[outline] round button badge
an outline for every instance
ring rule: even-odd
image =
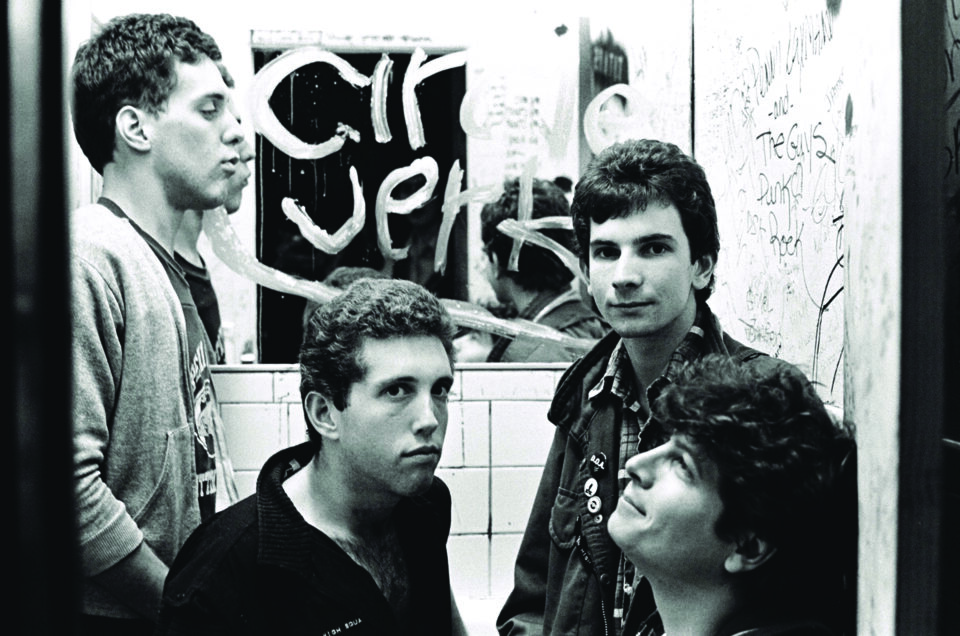
[[[591,514],[595,514],[599,512],[601,508],[601,499],[597,496],[593,496],[588,500],[587,505],[588,510]]]
[[[587,497],[591,497],[595,495],[598,488],[598,484],[597,480],[591,477],[586,480],[584,487],[584,492]]]
[[[596,475],[603,475],[606,471],[606,464],[607,460],[606,455],[602,452],[591,454],[589,461],[591,474]]]

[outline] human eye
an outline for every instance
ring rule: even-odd
[[[386,386],[383,390],[382,394],[388,398],[397,399],[401,399],[409,395],[412,391],[411,387],[402,383],[395,383]]]
[[[653,256],[659,256],[668,253],[670,250],[670,246],[665,243],[659,242],[654,242],[643,245],[642,253]]]
[[[218,116],[222,109],[222,104],[219,100],[213,99],[203,100],[199,107],[199,110],[202,115],[208,118],[214,118]]]
[[[670,460],[672,465],[687,479],[692,480],[695,475],[691,461],[682,453],[678,452],[671,455]]]
[[[619,250],[613,246],[607,245],[596,245],[592,248],[591,255],[594,260],[615,260],[619,255]]]
[[[449,393],[451,388],[451,384],[448,380],[444,380],[435,384],[432,389],[432,393],[436,398],[440,399],[445,400],[449,397]]]

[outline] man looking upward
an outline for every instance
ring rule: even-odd
[[[652,140],[635,140],[613,145],[594,158],[575,188],[571,212],[582,263],[596,307],[613,331],[568,369],[558,385],[548,416],[557,428],[516,561],[515,586],[497,620],[500,634],[617,634],[632,596],[647,593],[634,568],[607,533],[607,520],[628,480],[625,466],[629,457],[667,441],[664,431],[651,419],[649,406],[684,364],[713,352],[763,366],[787,365],[742,345],[725,333],[708,306],[720,246],[715,205],[703,168],[673,144]]]

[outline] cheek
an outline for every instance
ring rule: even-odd
[[[590,268],[590,273],[588,279],[588,289],[592,295],[596,296],[597,294],[602,292],[609,277],[607,268],[601,265],[595,263],[591,263]]]
[[[607,531],[612,540],[630,557],[630,548],[633,542],[630,539],[630,528],[623,516],[619,508],[619,504],[610,515],[607,522]]]
[[[438,424],[438,428],[443,432],[446,430],[449,418],[449,403],[446,401],[440,401],[435,403],[434,414]]]
[[[701,537],[705,540],[713,539],[716,516],[709,502],[698,499],[686,502],[675,510],[672,519],[673,525],[677,530],[677,532],[689,537]]]

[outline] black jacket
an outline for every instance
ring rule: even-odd
[[[617,333],[610,333],[580,360],[571,365],[559,383],[548,416],[557,428],[515,564],[515,586],[496,620],[501,635],[612,636],[620,631],[613,618],[614,595],[620,551],[606,532],[606,515],[615,508],[620,493],[617,479],[622,401],[612,394],[588,395],[603,377],[610,356],[620,339]],[[700,306],[697,319],[704,333],[700,354],[721,353],[763,365],[789,365],[745,346],[724,333],[706,305]],[[596,496],[600,497],[599,515],[589,510],[585,484],[590,477],[597,479]],[[589,458],[603,453],[609,466],[601,473],[591,469]],[[671,380],[663,375],[649,389],[655,394]]]
[[[449,634],[451,629],[450,586],[446,547],[451,518],[451,499],[447,487],[437,478],[426,495],[402,501],[396,512],[400,538],[410,575],[410,616],[417,620],[402,632],[395,614],[372,577],[328,537],[305,522],[280,486],[292,460],[304,466],[312,457],[313,447],[308,443],[281,451],[269,459],[259,475],[256,494],[219,513],[192,534],[175,560],[166,581],[157,634],[260,636],[271,634],[301,634],[355,636],[391,634]]]

